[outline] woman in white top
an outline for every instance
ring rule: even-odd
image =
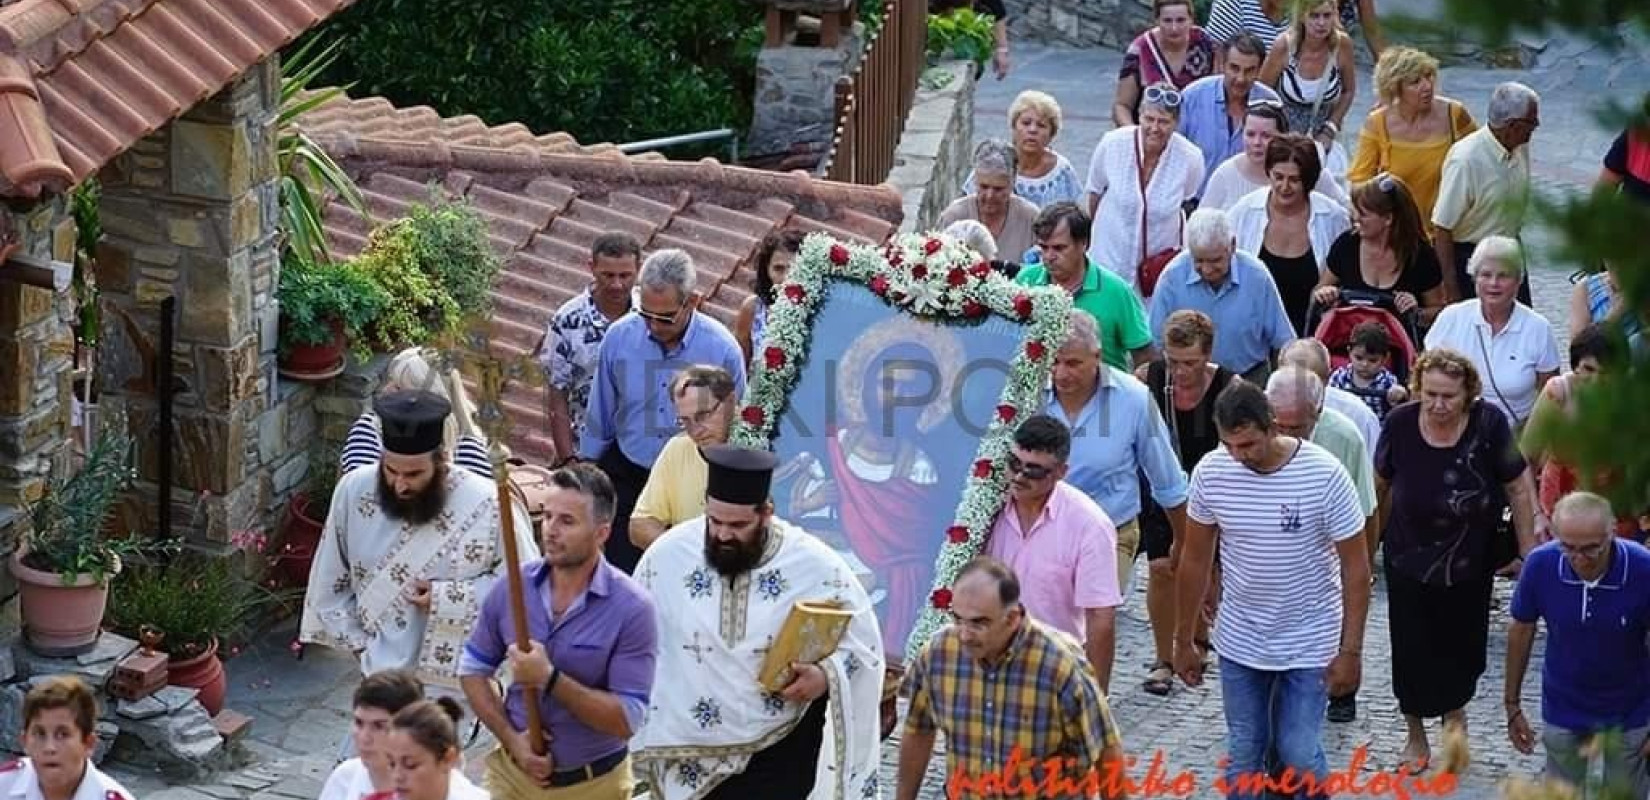
[[[1478,297],[1454,303],[1441,311],[1426,338],[1426,349],[1447,348],[1465,355],[1483,376],[1483,398],[1505,412],[1516,433],[1528,419],[1545,384],[1557,374],[1562,364],[1550,321],[1516,299],[1525,259],[1517,242],[1507,237],[1494,236],[1483,238],[1469,260],[1468,269],[1473,278]]]
[[[423,686],[410,670],[384,670],[365,677],[353,695],[351,741],[357,756],[338,763],[326,782],[317,800],[359,800],[373,794],[392,790],[390,762],[385,748],[393,717],[401,710],[423,699]]]
[[[1265,263],[1275,282],[1286,311],[1295,327],[1297,336],[1308,336],[1305,326],[1313,289],[1317,287],[1333,242],[1352,226],[1346,209],[1320,193],[1308,191],[1305,187],[1315,185],[1322,174],[1318,151],[1311,139],[1299,134],[1286,134],[1275,137],[1266,150],[1265,164],[1270,186],[1247,195],[1227,211],[1239,249],[1254,255]]]
[[[1196,194],[1204,176],[1203,159],[1199,148],[1177,132],[1182,96],[1171,84],[1159,83],[1148,86],[1142,96],[1139,125],[1118,128],[1103,135],[1091,159],[1087,186],[1089,211],[1095,223],[1088,254],[1095,263],[1114,272],[1139,289],[1137,270],[1143,260],[1162,251],[1180,248],[1184,226],[1183,205]]]
[[[1080,202],[1082,188],[1079,176],[1069,160],[1051,148],[1061,126],[1062,110],[1053,97],[1041,91],[1025,91],[1018,95],[1010,107],[1008,117],[1017,158],[1014,192],[1040,209],[1058,202]],[[975,176],[972,170],[964,184],[964,195],[976,194]]]
[[[392,786],[398,800],[491,800],[488,792],[476,786],[459,771],[462,761],[456,725],[464,715],[458,701],[443,696],[435,701],[422,700],[406,707],[395,715],[390,733],[384,740]]]
[[[1291,132],[1282,104],[1271,99],[1252,102],[1247,108],[1243,132],[1244,151],[1222,162],[1210,176],[1199,204],[1200,208],[1228,210],[1242,197],[1269,184],[1264,164],[1267,147],[1276,135]],[[1351,206],[1346,191],[1335,179],[1331,169],[1323,169],[1313,189],[1345,207]]]

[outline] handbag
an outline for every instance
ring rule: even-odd
[[[1135,139],[1137,159],[1137,177],[1141,198],[1140,249],[1140,260],[1137,266],[1137,284],[1142,297],[1148,299],[1154,294],[1156,285],[1167,265],[1181,252],[1179,247],[1166,248],[1148,256],[1146,252],[1147,242],[1148,194],[1144,168],[1143,135],[1137,128]],[[1184,221],[1183,216],[1181,222],[1183,227]]]

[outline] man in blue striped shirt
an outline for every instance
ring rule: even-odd
[[[1361,680],[1361,651],[1370,596],[1370,566],[1362,535],[1365,520],[1351,479],[1335,457],[1319,446],[1281,433],[1265,393],[1252,383],[1236,382],[1221,391],[1213,413],[1223,447],[1208,454],[1193,471],[1180,563],[1175,669],[1189,687],[1201,684],[1205,666],[1193,640],[1208,584],[1215,541],[1219,537],[1224,593],[1214,629],[1231,757],[1223,778],[1229,798],[1258,798],[1296,793],[1307,798],[1328,798],[1322,786],[1329,773],[1320,735],[1329,695],[1352,694]]]
[[[741,350],[732,333],[721,323],[697,309],[703,297],[696,292],[696,268],[687,252],[668,248],[654,253],[645,260],[638,278],[639,308],[611,325],[602,341],[589,406],[578,450],[580,459],[596,462],[611,479],[618,495],[617,515],[605,549],[609,562],[629,574],[642,554],[629,539],[628,522],[637,499],[662,448],[677,431],[675,406],[668,387],[678,371],[694,364],[719,366],[734,377],[735,396],[743,396],[746,374]]]

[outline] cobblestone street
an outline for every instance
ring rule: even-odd
[[[313,800],[332,765],[348,723],[349,699],[359,675],[348,656],[313,648],[299,661],[289,649],[296,623],[289,623],[226,664],[232,682],[227,705],[255,719],[242,750],[253,760],[239,769],[185,785],[115,767],[110,771],[144,800],[273,800],[280,797]],[[1536,175],[1544,192],[1568,192],[1592,182],[1603,154],[1617,132],[1595,122],[1593,103],[1620,90],[1640,91],[1650,83],[1650,67],[1643,58],[1621,59],[1591,48],[1555,41],[1532,72],[1511,72],[1469,66],[1444,68],[1440,92],[1465,102],[1481,122],[1491,87],[1503,80],[1522,79],[1543,94],[1542,125],[1533,142]],[[1199,689],[1177,685],[1170,697],[1153,697],[1139,688],[1152,648],[1144,610],[1145,565],[1141,563],[1119,622],[1111,704],[1128,752],[1142,760],[1133,773],[1138,779],[1156,751],[1164,752],[1170,776],[1189,769],[1198,777],[1197,797],[1216,797],[1210,784],[1226,745],[1217,667]],[[1006,110],[1017,92],[1035,87],[1054,94],[1064,108],[1064,124],[1054,144],[1085,176],[1089,155],[1101,135],[1111,128],[1109,108],[1120,53],[1056,48],[1016,43],[1013,74],[1004,82],[986,76],[976,98],[975,137],[1006,136]],[[1370,616],[1357,721],[1324,726],[1331,768],[1344,769],[1357,748],[1368,747],[1368,770],[1395,770],[1405,731],[1390,686],[1385,588],[1378,585]],[[1497,586],[1488,670],[1468,711],[1473,762],[1457,797],[1486,799],[1502,776],[1538,772],[1541,756],[1518,756],[1507,742],[1500,703],[1507,606],[1512,584],[1502,580]],[[1532,275],[1537,308],[1562,332],[1573,267],[1542,261]],[[1345,139],[1350,147],[1372,98],[1368,67],[1363,68]],[[1525,690],[1526,708],[1538,708],[1542,644],[1538,640]],[[942,757],[935,757],[923,800],[942,797]],[[892,797],[897,740],[886,747],[884,797]],[[478,772],[482,743],[472,747],[471,772]],[[1539,230],[1530,237],[1538,248],[1547,240]],[[1429,726],[1436,745],[1439,726]]]

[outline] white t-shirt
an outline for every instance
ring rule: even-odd
[[[1358,396],[1337,387],[1325,386],[1324,406],[1339,412],[1353,422],[1364,439],[1367,451],[1372,455],[1378,443],[1382,428],[1382,421]]]
[[[1225,211],[1231,209],[1242,197],[1256,190],[1269,187],[1265,180],[1255,182],[1245,177],[1239,168],[1239,162],[1248,156],[1238,153],[1220,164],[1210,175],[1199,204],[1199,208],[1211,208]],[[1344,208],[1350,208],[1351,203],[1344,187],[1340,185],[1326,163],[1313,190],[1329,198]],[[1344,177],[1346,166],[1342,163],[1339,175]]]
[[[359,757],[344,761],[337,765],[324,785],[317,800],[360,800],[374,793],[369,772]],[[489,800],[489,793],[477,786],[464,775],[460,768],[456,768],[451,772],[448,800]]]
[[[1324,668],[1338,651],[1343,612],[1339,558],[1334,546],[1362,532],[1365,520],[1354,485],[1339,461],[1324,448],[1303,440],[1290,460],[1273,473],[1260,474],[1239,463],[1222,447],[1208,453],[1193,471],[1187,514],[1200,524],[1218,526],[1223,595],[1215,627],[1215,648],[1224,658],[1253,669],[1271,671]]]
[[[1146,244],[1141,248],[1142,191],[1139,183],[1136,125],[1111,130],[1099,140],[1092,157],[1085,191],[1099,197],[1088,254],[1095,263],[1109,269],[1137,287],[1137,269],[1142,260],[1163,250],[1182,246],[1184,224],[1182,205],[1195,195],[1204,178],[1202,158],[1197,146],[1178,133],[1172,134],[1145,188]]]
[[[1483,398],[1503,411],[1515,428],[1528,420],[1538,397],[1537,374],[1556,373],[1562,367],[1558,346],[1549,321],[1522,303],[1516,303],[1510,319],[1499,333],[1493,333],[1481,310],[1480,300],[1474,298],[1452,304],[1441,311],[1426,338],[1426,349],[1448,348],[1459,352],[1473,362],[1480,374]]]

